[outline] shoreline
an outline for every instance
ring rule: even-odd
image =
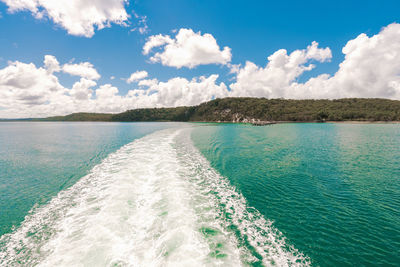
[[[88,120],[80,121],[66,120],[64,121],[60,120],[56,121],[52,120],[26,120],[12,119],[6,120],[8,119],[1,119],[0,123],[7,122],[31,122],[35,123],[40,122],[85,122],[109,123],[146,123],[165,122],[188,123],[202,123],[225,124],[247,124],[251,125],[251,122],[244,122],[222,121],[106,121],[92,120],[94,121]],[[353,121],[326,121],[322,122],[316,121],[271,121],[272,123],[267,125],[279,124],[292,123],[315,123],[322,124],[326,123],[349,124],[400,124],[400,121],[357,121],[351,120]]]
[[[275,123],[321,123],[321,124],[325,123],[329,123],[348,124],[399,124],[400,122],[400,121],[355,121],[351,120],[353,121],[327,121],[323,122],[311,121],[304,121],[298,122],[300,121],[280,121]]]
[[[308,123],[323,124],[327,123],[344,124],[400,124],[400,121],[327,121],[323,122],[313,121],[273,121],[273,123],[271,124],[266,125],[266,126],[275,124],[296,123]],[[246,124],[250,125],[253,123],[249,122],[242,122],[222,121],[218,121],[220,122],[214,121],[189,121],[189,123],[203,123],[224,124]]]

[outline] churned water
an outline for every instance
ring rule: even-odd
[[[253,127],[244,125],[163,123],[0,123],[0,220],[2,232],[0,239],[0,266],[220,266],[397,265],[399,261],[399,228],[400,126],[393,125],[286,124],[267,127]]]
[[[158,123],[98,123],[76,122],[72,123],[64,122],[0,122],[0,235],[10,231],[13,225],[18,226],[30,209],[35,205],[40,205],[46,202],[60,191],[69,187],[88,172],[110,153],[115,151],[123,145],[154,131],[170,127],[175,124],[167,123],[162,124]]]

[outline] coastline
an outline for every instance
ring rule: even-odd
[[[362,121],[350,120],[348,121],[327,121],[323,122],[311,121],[285,121],[275,122],[278,123],[328,123],[347,124],[399,124],[400,122],[400,121]]]
[[[355,98],[331,100],[324,99],[316,100],[300,100],[278,99],[250,98],[222,98],[216,99],[193,106],[166,107],[162,108],[143,108],[127,110],[120,113],[95,113],[81,112],[42,118],[0,118],[0,121],[80,121],[119,122],[157,122],[164,121],[187,122],[214,122],[251,123],[260,125],[278,123],[352,123],[356,124],[371,123],[400,123],[400,101],[396,100],[382,99]]]
[[[251,125],[251,122],[244,122],[222,121],[164,121],[166,120],[160,121],[155,120],[153,121],[115,121],[83,120],[78,121],[66,120],[60,120],[56,121],[52,120],[39,120],[33,119],[35,120],[5,119],[1,119],[0,123],[9,122],[27,122],[31,123],[44,122],[62,122],[60,123],[69,122],[67,123],[74,122],[78,122],[82,123],[86,122],[105,123],[146,123],[169,122],[192,123],[201,123],[224,124],[247,124]],[[276,124],[295,123],[315,123],[322,124],[326,123],[345,124],[400,124],[400,121],[362,121],[351,120],[347,121],[326,121],[322,122],[316,121],[272,121],[274,122],[265,126]]]
[[[322,124],[326,123],[345,124],[400,124],[400,121],[356,121],[352,120],[354,121],[327,121],[323,122],[313,121],[276,121],[275,120],[273,124],[264,125],[267,126],[275,124],[282,124],[289,123],[287,124],[300,123],[311,123]],[[202,123],[223,124],[246,124],[250,125],[253,123],[249,122],[242,122],[222,121],[189,121],[189,123]]]

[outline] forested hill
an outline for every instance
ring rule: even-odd
[[[114,115],[115,114],[95,113],[73,113],[73,114],[62,116],[49,117],[44,119],[40,119],[40,120],[51,121],[111,121],[111,119]]]
[[[276,99],[254,98],[226,98],[213,100],[193,107],[161,108],[153,108],[129,110],[119,114],[108,114],[78,113],[65,116],[48,118],[43,120],[74,121],[122,121],[126,122],[135,121],[191,121],[214,122],[249,122],[254,120],[277,121],[319,121],[323,120],[330,121],[400,121],[400,101],[383,99],[368,99],[354,98],[334,100],[296,100]]]

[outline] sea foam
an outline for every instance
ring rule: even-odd
[[[309,259],[291,246],[287,245],[282,234],[256,210],[248,206],[244,197],[230,184],[228,180],[217,173],[194,146],[190,138],[191,127],[186,128],[163,130],[149,135],[124,146],[116,152],[111,154],[101,163],[69,189],[61,192],[47,204],[32,210],[18,229],[12,233],[2,236],[0,240],[0,266],[210,266],[243,266],[255,264],[269,266],[298,266],[309,265]]]

